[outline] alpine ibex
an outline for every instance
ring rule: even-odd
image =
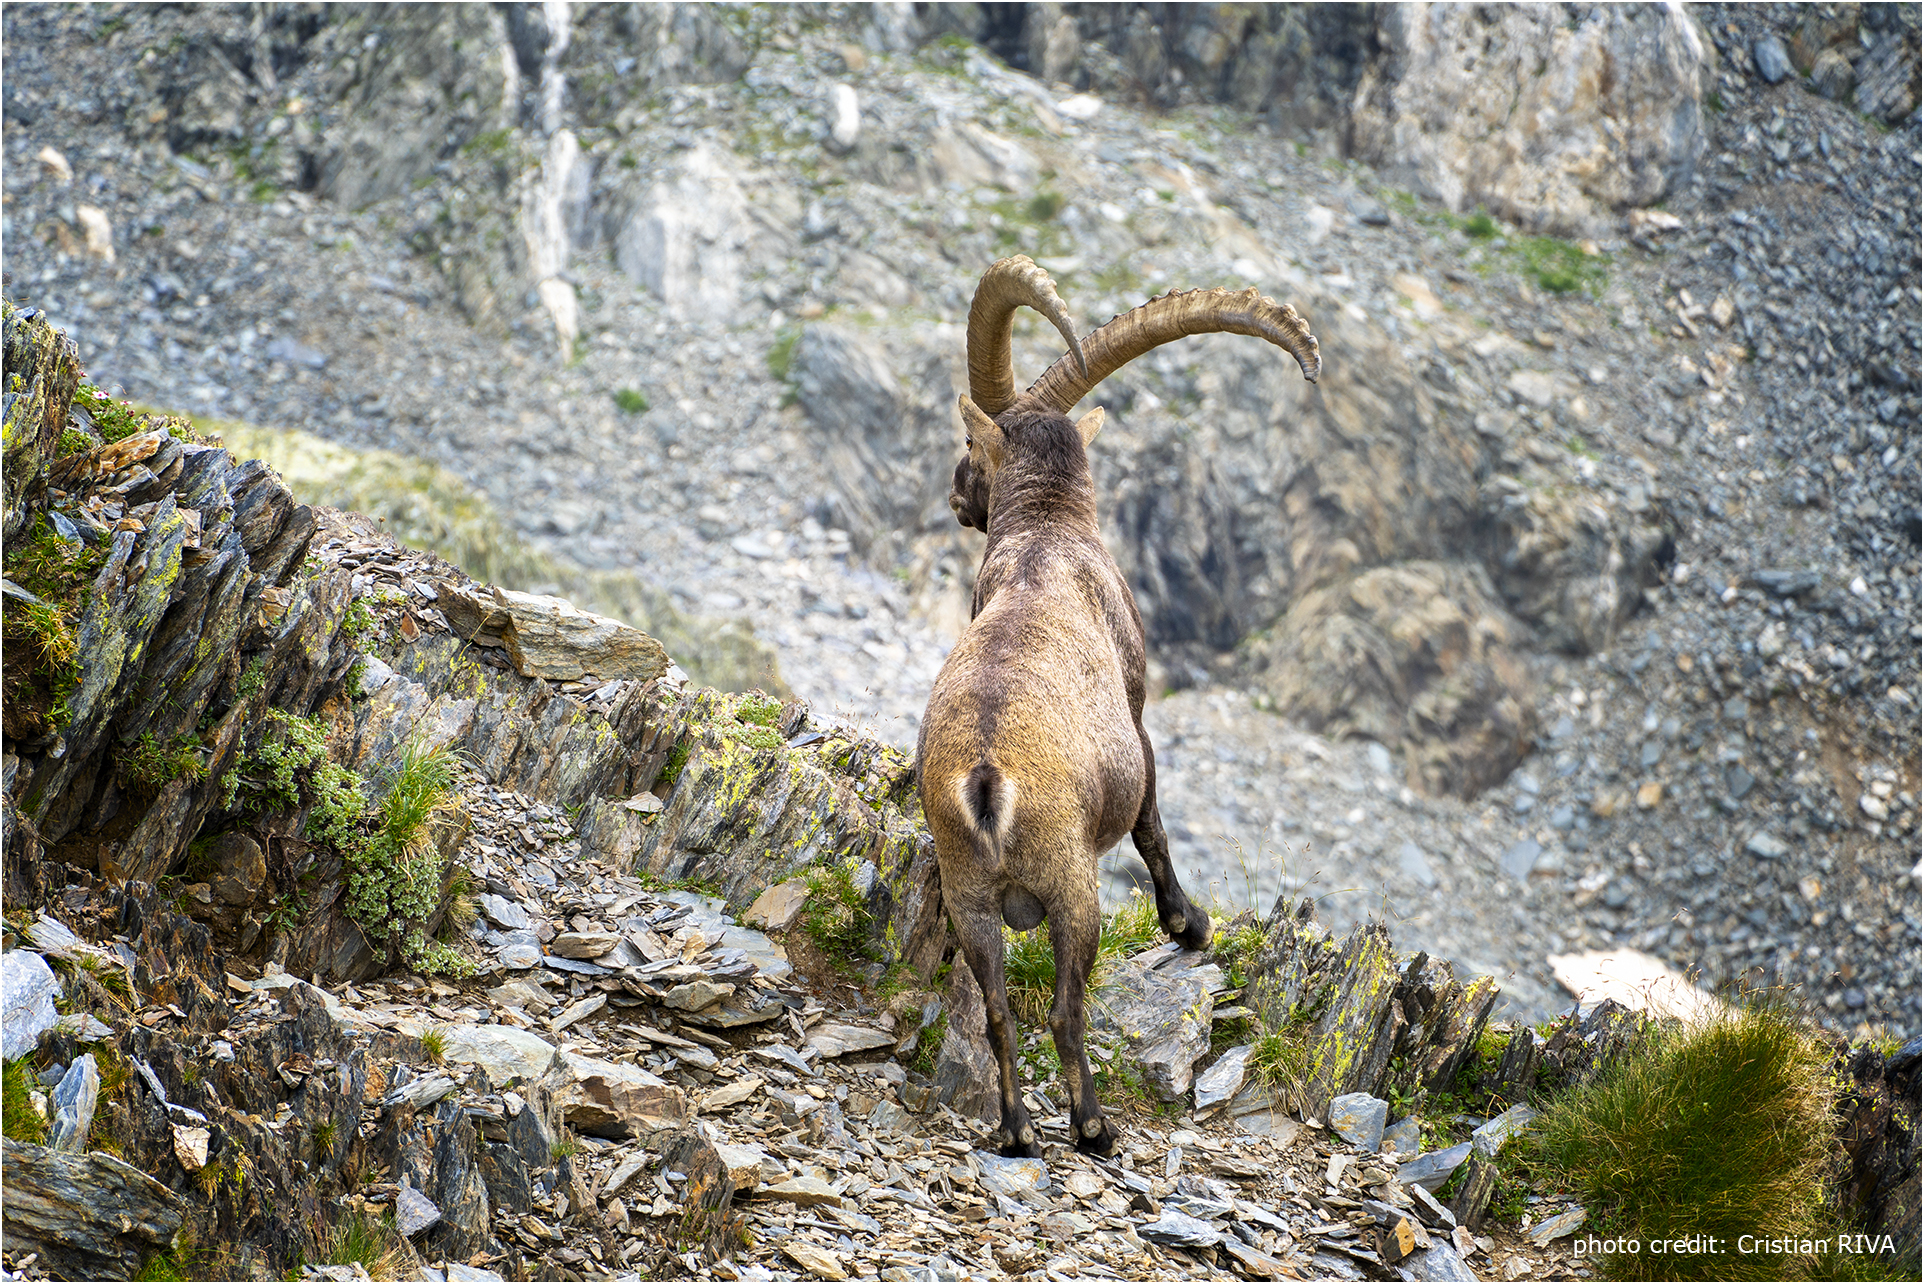
[[[1040,1141],[1021,1099],[1006,989],[1001,923],[1025,932],[1047,919],[1057,973],[1050,1024],[1070,1095],[1072,1127],[1079,1150],[1109,1155],[1117,1140],[1098,1103],[1085,1050],[1085,991],[1100,939],[1097,858],[1129,833],[1152,878],[1160,924],[1185,948],[1208,945],[1212,922],[1184,893],[1175,877],[1156,803],[1154,756],[1140,719],[1146,690],[1142,623],[1131,591],[1102,541],[1086,447],[1103,423],[1101,407],[1072,424],[1066,413],[1100,381],[1141,354],[1185,335],[1227,331],[1260,337],[1292,353],[1309,381],[1321,371],[1317,342],[1293,309],[1248,291],[1202,290],[1164,295],[1111,320],[1081,342],[1049,276],[1025,256],[993,264],[977,287],[966,334],[970,393],[960,399],[968,452],[956,467],[949,504],[961,523],[986,532],[988,541],[974,591],[971,623],[937,677],[921,727],[917,770],[925,814],[936,843],[944,900],[985,1001],[988,1035],[1000,1068],[1003,1153],[1040,1156]],[[1070,350],[1022,395],[1015,392],[1010,362],[1011,321],[1019,305],[1041,312],[1065,336]]]

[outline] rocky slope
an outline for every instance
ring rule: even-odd
[[[164,421],[79,393],[76,348],[35,313],[7,306],[8,474],[5,1016],[7,1201],[0,1240],[9,1279],[149,1276],[460,1279],[653,1277],[957,1279],[1061,1276],[1464,1280],[1569,1276],[1584,1210],[1541,1194],[1494,1218],[1495,1150],[1530,1119],[1529,1090],[1595,1074],[1636,1021],[1614,1002],[1541,1029],[1488,1026],[1499,983],[1395,947],[1380,923],[1332,937],[1304,903],[1229,921],[1210,956],[1155,945],[1112,963],[1094,993],[1092,1047],[1132,1143],[1105,1162],[1074,1153],[1040,1030],[1023,1054],[1046,1147],[1042,1161],[1007,1161],[979,1145],[993,1090],[972,981],[939,963],[953,951],[904,755],[790,702],[688,688],[652,638],[559,600],[478,584],[438,557],[396,544],[367,516],[299,506],[273,474]],[[1866,1047],[1841,1064],[1855,1086],[1841,1113],[1854,1221],[1915,1245],[1916,1136],[1899,1106],[1916,1086],[1917,1041],[1892,1055]],[[1273,1086],[1261,1042],[1234,1043],[1250,1030],[1285,1032],[1298,1062]],[[1436,1146],[1423,1125],[1469,1136]]]
[[[1839,1025],[1916,1028],[1918,209],[1915,12],[1876,6],[1579,12],[1339,9],[1245,17],[1035,5],[711,10],[535,10],[9,10],[7,238],[12,289],[88,338],[97,376],[157,405],[293,426],[438,462],[483,491],[529,536],[583,568],[639,572],[698,616],[747,615],[797,692],[903,746],[966,598],[973,554],[941,508],[968,290],[987,261],[1018,249],[1042,258],[1086,326],[1170,286],[1256,283],[1310,317],[1331,373],[1314,391],[1231,338],[1166,350],[1111,380],[1097,461],[1112,545],[1134,581],[1172,697],[1152,711],[1176,853],[1189,879],[1265,905],[1279,888],[1315,891],[1340,927],[1387,908],[1409,942],[1518,980],[1511,991],[1536,1012],[1557,1003],[1548,954],[1635,945],[1721,982],[1757,976],[1799,983]],[[1037,330],[1018,333],[1017,366],[1038,371],[1055,353]]]

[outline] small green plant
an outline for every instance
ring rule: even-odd
[[[0,1068],[0,1134],[17,1141],[39,1144],[47,1133],[47,1122],[34,1105],[32,1098],[32,1065],[29,1055],[5,1061]]]
[[[445,1027],[433,1027],[423,1032],[420,1039],[424,1055],[433,1065],[440,1065],[445,1061],[448,1033]]]
[[[802,332],[797,327],[786,327],[778,332],[766,356],[766,364],[771,377],[777,381],[785,383],[789,380],[795,348]]]
[[[1795,1246],[1826,1234],[1826,1178],[1835,1162],[1836,1132],[1831,1117],[1830,1057],[1804,1021],[1777,998],[1752,994],[1730,1013],[1695,1024],[1651,1028],[1636,1046],[1606,1066],[1595,1080],[1550,1103],[1537,1124],[1540,1172],[1577,1192],[1603,1223],[1640,1246],[1603,1260],[1604,1271],[1620,1279],[1808,1279],[1818,1264]],[[1708,1254],[1682,1252],[1688,1236],[1721,1239],[1728,1252]],[[1735,1252],[1739,1235],[1792,1248],[1741,1255]]]
[[[1476,240],[1489,240],[1497,236],[1500,230],[1495,221],[1486,213],[1480,210],[1475,214],[1463,220],[1460,226],[1466,235]]]
[[[623,388],[613,393],[613,400],[620,410],[629,414],[639,414],[650,410],[650,400],[639,390],[631,388]]]
[[[89,451],[95,446],[94,440],[82,430],[71,428],[63,430],[58,449],[59,457],[65,457]]]
[[[566,1158],[579,1154],[582,1148],[580,1140],[571,1132],[565,1129],[551,1144],[550,1151],[551,1162],[557,1163]]]
[[[1248,984],[1251,974],[1265,944],[1263,929],[1259,923],[1248,923],[1232,931],[1217,930],[1213,944],[1213,952],[1230,986],[1240,988]]]
[[[1604,256],[1590,256],[1573,243],[1549,237],[1529,237],[1516,241],[1516,248],[1524,263],[1526,274],[1534,278],[1543,289],[1556,293],[1568,293],[1583,289],[1595,292],[1607,276]]]
[[[315,1163],[324,1163],[332,1153],[338,1134],[336,1122],[330,1118],[316,1122],[311,1126],[309,1137],[311,1153]]]
[[[201,744],[192,735],[182,734],[163,746],[150,730],[143,734],[134,746],[122,750],[119,762],[123,778],[130,784],[142,790],[155,790],[172,781],[182,779],[201,781],[207,777],[207,767],[201,756]]]
[[[351,601],[341,623],[340,633],[352,646],[362,647],[375,627],[375,618],[367,599],[363,597]]]
[[[1299,1030],[1287,1028],[1266,1030],[1255,1039],[1246,1066],[1260,1084],[1287,1090],[1295,1090],[1302,1085],[1308,1074],[1308,1051]]]
[[[82,384],[75,391],[73,402],[85,410],[103,440],[108,443],[118,442],[141,431],[147,426],[144,417],[136,413],[130,402],[116,402],[93,384]]]
[[[672,785],[678,780],[690,757],[691,749],[690,744],[678,742],[671,750],[658,776],[656,784],[665,784]]]
[[[265,688],[267,680],[267,664],[265,656],[256,656],[246,667],[237,683],[236,694],[238,699],[248,699],[258,694]]]
[[[803,930],[822,953],[839,968],[849,969],[873,956],[869,935],[871,916],[867,903],[854,885],[854,864],[831,864],[815,866],[806,874],[810,895],[801,920]]]
[[[404,1259],[399,1234],[390,1215],[376,1222],[357,1210],[338,1223],[321,1244],[321,1264],[331,1266],[361,1265],[372,1279],[381,1280],[395,1279]]]
[[[1032,197],[1024,208],[1024,212],[1031,221],[1038,223],[1045,223],[1054,220],[1061,212],[1065,204],[1065,199],[1060,193],[1045,190]]]

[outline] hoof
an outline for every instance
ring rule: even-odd
[[[1083,1122],[1077,1129],[1077,1151],[1103,1157],[1112,1156],[1118,1148],[1119,1138],[1106,1119],[1099,1116]],[[1095,1133],[1089,1132],[1094,1127]]]
[[[1210,915],[1193,907],[1186,915],[1172,916],[1167,928],[1172,939],[1186,950],[1201,950],[1207,948],[1211,942],[1213,927]]]
[[[1006,1158],[1040,1158],[1043,1152],[1039,1141],[1032,1132],[1032,1140],[1027,1143],[1017,1140],[1005,1140],[999,1148],[999,1153]]]

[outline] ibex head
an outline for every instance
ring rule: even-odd
[[[1004,461],[1004,420],[1017,411],[1041,411],[1064,415],[1108,375],[1158,346],[1187,335],[1215,332],[1241,333],[1265,339],[1293,354],[1307,379],[1314,382],[1322,369],[1317,341],[1293,308],[1264,297],[1256,290],[1203,289],[1166,294],[1114,318],[1079,342],[1067,310],[1047,273],[1027,257],[1020,255],[995,263],[982,278],[971,306],[967,335],[970,393],[960,399],[968,449],[955,468],[948,503],[962,525],[988,531],[991,482]],[[1013,313],[1026,305],[1048,318],[1068,342],[1070,350],[1025,391],[1017,395],[1009,358]],[[1104,413],[1099,406],[1075,425],[1086,447],[1102,426]]]

